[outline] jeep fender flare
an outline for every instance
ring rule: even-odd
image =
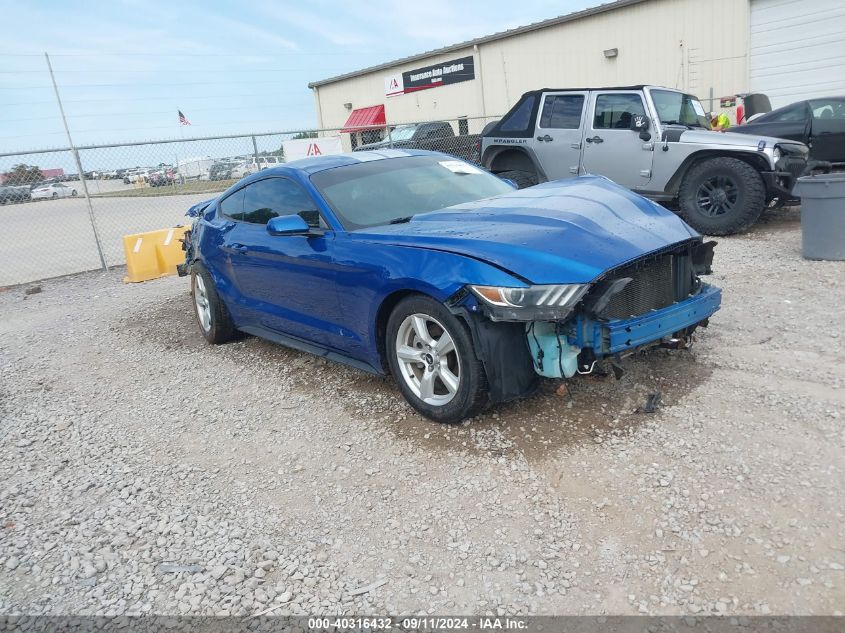
[[[681,184],[688,171],[697,163],[703,160],[718,157],[734,158],[746,162],[760,173],[772,170],[766,157],[758,152],[741,150],[737,151],[728,151],[717,149],[707,149],[698,151],[686,157],[668,181],[664,191],[674,197],[678,196]],[[655,152],[660,151],[656,145]]]
[[[532,171],[537,174],[538,182],[544,182],[549,180],[534,152],[531,148],[519,146],[500,146],[496,145],[487,148],[484,152],[482,158],[482,165],[494,174],[506,171]]]

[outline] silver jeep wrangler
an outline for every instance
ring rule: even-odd
[[[785,202],[795,199],[791,193],[797,177],[805,173],[808,150],[802,143],[769,137],[712,131],[703,107],[696,97],[673,89],[650,86],[633,86],[619,88],[545,89],[528,92],[501,120],[487,125],[482,133],[481,164],[495,174],[513,180],[520,187],[589,173],[603,175],[651,199],[666,203],[702,234],[725,235],[741,231],[751,226],[774,199]]]

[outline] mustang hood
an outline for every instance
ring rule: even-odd
[[[602,177],[586,176],[570,180],[551,182],[511,193],[415,216],[407,223],[363,229],[350,234],[351,238],[406,247],[435,249],[459,254],[488,262],[534,284],[557,283],[583,283],[591,281],[606,271],[648,253],[700,236],[677,216],[658,205]]]

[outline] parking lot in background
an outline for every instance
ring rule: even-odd
[[[62,275],[100,268],[100,264],[90,220],[88,206],[80,187],[78,197],[3,205],[0,209],[4,229],[0,234],[0,287],[42,278]],[[194,203],[213,197],[214,193],[180,195],[93,197],[97,193],[111,193],[133,189],[132,185],[114,181],[92,181],[89,185],[96,222],[108,266],[125,264],[122,236],[129,234],[186,223],[185,211]],[[66,183],[72,188],[80,183]]]
[[[845,443],[845,335],[830,323],[845,296],[845,263],[802,260],[797,209],[773,210],[747,234],[719,239],[712,281],[724,289],[724,302],[691,351],[657,351],[626,358],[622,380],[581,377],[570,382],[571,400],[551,381],[532,399],[493,409],[460,425],[440,425],[417,416],[392,382],[254,338],[220,346],[207,345],[194,322],[187,279],[175,277],[125,286],[120,269],[40,282],[41,293],[26,295],[26,286],[0,292],[0,413],[5,421],[0,466],[7,520],[0,610],[9,613],[123,613],[256,614],[274,604],[280,613],[706,614],[838,614],[845,603],[845,473],[841,464]],[[4,208],[43,214],[45,228],[84,226],[82,200]],[[107,217],[128,218],[140,212],[134,200],[117,198]],[[177,222],[182,205],[162,199],[161,220]],[[653,413],[642,412],[649,397],[660,392],[663,404]]]

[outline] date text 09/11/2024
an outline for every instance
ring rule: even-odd
[[[392,617],[322,617],[308,618],[308,628],[312,630],[330,630],[334,631],[351,630],[389,630],[395,627],[406,631],[423,630],[429,631],[436,630],[525,630],[529,624],[525,619],[506,617],[450,617],[420,616],[397,619]]]

